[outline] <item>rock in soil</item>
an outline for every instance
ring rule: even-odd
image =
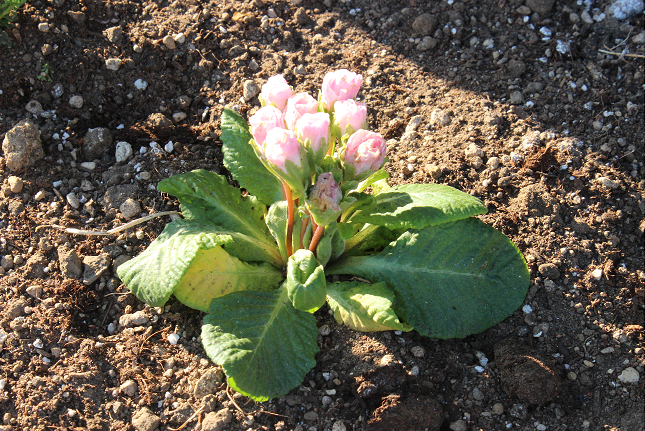
[[[204,418],[202,422],[202,431],[223,431],[226,427],[233,419],[233,413],[227,408],[225,408],[216,412],[211,412],[207,414]]]
[[[20,171],[32,165],[45,156],[41,143],[40,132],[37,125],[30,120],[23,120],[6,133],[2,144],[2,148],[6,161],[6,166],[9,171],[15,172]]]
[[[132,426],[138,431],[153,431],[160,425],[161,419],[150,410],[146,407],[143,407],[133,415],[132,420]]]
[[[434,399],[424,396],[418,396],[402,399],[402,395],[387,395],[382,400],[381,406],[374,411],[365,429],[367,431],[390,431],[398,429],[403,430],[417,430],[440,431],[444,418],[442,405]]]

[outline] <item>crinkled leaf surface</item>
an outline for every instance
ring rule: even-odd
[[[195,220],[177,220],[167,225],[164,230],[143,253],[118,267],[118,275],[125,284],[138,298],[152,306],[162,306],[173,293],[175,289],[182,281],[198,254],[217,248],[224,248],[224,253],[229,254],[245,261],[252,261],[277,263],[281,261],[276,249],[272,252],[255,239],[239,233],[228,231],[217,226],[200,223]],[[267,264],[263,266],[263,272],[276,274],[279,270]]]
[[[369,254],[373,254],[382,250],[392,241],[398,238],[401,233],[400,230],[396,231],[391,230],[383,226],[373,225],[366,224],[359,232],[346,241],[344,253],[345,256],[360,256]]]
[[[278,288],[284,278],[278,269],[267,263],[257,264],[244,262],[230,255],[220,246],[212,248],[198,250],[187,271],[173,291],[174,296],[182,303],[192,308],[207,312],[212,299],[223,296],[236,291],[253,290],[270,290]]]
[[[359,282],[338,282],[328,285],[327,292],[328,304],[333,311],[335,320],[346,325],[352,329],[364,332],[368,332],[388,330],[397,330],[408,331],[413,328],[401,322],[392,308],[395,293],[382,282],[371,284]]]
[[[282,199],[282,187],[280,182],[259,160],[249,142],[252,138],[247,122],[237,112],[225,108],[221,117],[221,138],[223,145],[224,164],[241,186],[247,190],[250,194],[256,196],[266,206]]]
[[[188,173],[176,175],[162,181],[158,185],[159,190],[175,196],[179,199],[184,218],[217,225],[229,230],[242,233],[270,244],[274,244],[263,221],[265,207],[252,196],[242,197],[239,189],[228,184],[226,177],[204,170],[195,170]]]
[[[274,291],[260,292],[254,291],[238,292],[212,300],[209,314],[205,316],[202,331],[202,341],[208,355],[216,364],[220,364],[228,377],[228,384],[237,391],[257,401],[265,401],[278,396],[284,395],[301,383],[307,373],[315,364],[315,356],[318,351],[317,339],[318,333],[315,316],[295,309],[289,300],[285,287]]]
[[[404,233],[377,255],[349,257],[340,260],[325,270],[327,274],[348,274],[361,276],[373,281],[384,281],[396,293],[395,312],[407,323],[413,326],[420,334],[438,338],[462,337],[483,331],[504,319],[521,305],[526,295],[529,283],[529,273],[525,260],[515,245],[503,234],[474,217],[427,228],[420,231],[411,230]]]
[[[360,208],[351,216],[350,221],[354,223],[359,222],[385,226],[391,229],[401,228],[410,229],[419,229],[486,213],[487,209],[480,200],[468,194],[445,185],[437,184],[408,184],[399,186],[383,191],[375,196],[375,201],[372,205]]]
[[[318,261],[312,252],[306,249],[299,249],[291,257],[290,255],[287,266],[287,275],[285,283],[289,298],[296,309],[312,313],[324,305],[326,298],[326,281],[323,267]]]

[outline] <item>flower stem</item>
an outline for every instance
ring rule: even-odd
[[[319,242],[323,234],[324,230],[324,226],[318,225],[317,225],[313,234],[312,239],[309,246],[309,250],[316,255],[316,249]],[[314,224],[312,219],[312,228],[315,223]]]
[[[286,199],[287,203],[287,219],[286,242],[286,247],[287,257],[290,257],[293,253],[293,243],[292,245],[293,238],[294,214],[294,203],[290,186],[283,181],[282,183],[283,193]]]
[[[302,221],[300,232],[300,248],[302,249],[306,248],[304,246],[304,237],[309,222],[309,218],[304,218]]]

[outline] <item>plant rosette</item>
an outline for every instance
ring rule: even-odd
[[[179,198],[183,219],[170,222],[156,240],[140,255],[118,267],[118,276],[137,297],[152,306],[163,306],[172,296],[189,307],[205,312],[201,337],[207,355],[224,369],[231,388],[259,402],[281,396],[298,386],[314,365],[318,350],[315,311],[327,303],[336,321],[358,331],[415,330],[425,336],[446,339],[477,334],[505,319],[523,303],[529,284],[529,270],[518,248],[504,235],[475,217],[486,212],[486,208],[476,197],[441,184],[412,184],[389,187],[384,169],[386,145],[381,135],[366,128],[363,105],[355,102],[362,80],[361,76],[343,69],[327,74],[317,99],[302,93],[294,94],[282,76],[272,78],[262,89],[263,108],[249,118],[250,126],[240,114],[225,108],[221,120],[224,165],[246,193],[230,185],[223,176],[200,169],[161,180],[157,189]],[[335,116],[333,106],[348,108]]]

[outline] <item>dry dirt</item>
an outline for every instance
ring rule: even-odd
[[[643,342],[645,171],[643,167],[644,14],[618,21],[609,13],[610,1],[489,0],[407,1],[373,0],[245,0],[107,1],[36,0],[24,6],[10,34],[13,47],[0,46],[0,142],[15,124],[27,118],[39,129],[45,156],[12,173],[5,153],[0,161],[0,413],[0,430],[172,430],[445,430],[643,430],[644,347]],[[302,385],[283,398],[259,404],[231,392],[199,343],[201,315],[174,302],[154,310],[130,295],[115,276],[115,266],[140,252],[159,234],[166,220],[160,218],[118,235],[102,237],[66,234],[47,225],[106,230],[126,223],[120,205],[128,198],[135,199],[134,215],[177,209],[177,201],[154,190],[158,180],[199,167],[222,173],[218,118],[226,105],[246,115],[259,107],[258,97],[242,98],[247,79],[259,84],[281,72],[297,91],[317,92],[325,72],[343,67],[363,74],[362,98],[368,103],[370,125],[389,140],[391,184],[441,182],[480,197],[490,211],[483,219],[510,237],[525,255],[531,271],[531,287],[523,307],[497,326],[462,340],[431,340],[414,333],[355,333],[337,325],[325,309],[318,312],[321,353]],[[122,140],[132,145],[133,155],[124,163],[116,163],[115,147]],[[89,148],[91,128],[109,129],[96,148]],[[179,335],[179,344],[169,343],[169,334]]]

